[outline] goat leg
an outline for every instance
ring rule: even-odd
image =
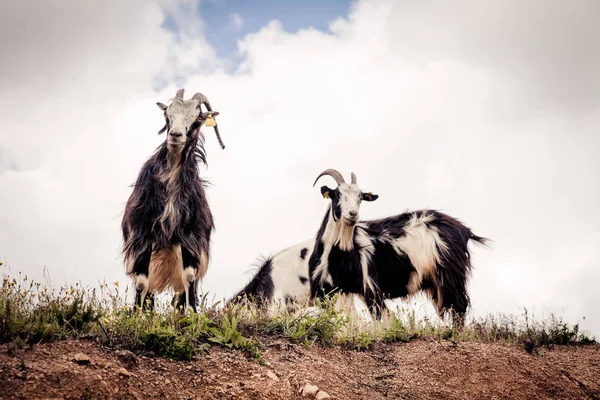
[[[374,293],[370,290],[364,295],[364,300],[371,314],[374,315],[377,320],[381,320],[382,313],[386,308],[385,303],[383,297],[381,293]]]
[[[134,277],[136,294],[135,299],[135,306],[139,307],[143,310],[145,306],[145,299],[148,293],[149,285],[149,279],[148,279],[151,254],[151,249],[143,251],[139,256],[136,257],[134,264],[133,273]]]

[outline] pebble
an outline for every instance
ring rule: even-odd
[[[302,396],[306,397],[308,396],[312,396],[316,395],[319,390],[319,389],[317,386],[306,383],[304,386],[301,390],[301,392]]]
[[[132,366],[137,365],[138,361],[136,355],[130,351],[126,350],[120,350],[115,353],[121,362],[127,366]]]
[[[268,377],[274,381],[278,381],[280,380],[274,372],[270,371],[269,371],[266,373],[267,377]]]
[[[330,399],[331,397],[328,393],[321,390],[320,389],[315,398],[315,399],[319,400]]]
[[[78,353],[73,356],[73,360],[77,363],[81,365],[85,364],[89,364],[91,362],[91,358],[87,355],[83,353]]]
[[[121,369],[118,369],[117,373],[122,376],[129,377],[132,375],[131,373],[124,368],[119,368]]]

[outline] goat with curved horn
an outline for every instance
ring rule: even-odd
[[[123,252],[127,274],[133,279],[136,291],[135,304],[143,309],[148,306],[153,307],[153,296],[169,288],[179,293],[174,299],[177,307],[191,307],[192,311],[197,311],[196,300],[197,287],[207,271],[211,252],[210,245],[214,222],[205,191],[205,182],[199,175],[199,163],[206,164],[206,155],[203,138],[200,134],[200,126],[214,126],[220,145],[224,148],[214,118],[220,113],[213,110],[205,95],[196,92],[190,100],[184,100],[184,89],[180,88],[176,93],[171,104],[156,103],[165,118],[165,124],[158,134],[166,133],[164,141],[141,168],[133,190],[126,204],[121,225],[123,240]],[[203,112],[201,104],[205,105],[207,111]],[[146,295],[151,302],[146,303]]]
[[[319,179],[320,178],[325,175],[328,175],[334,178],[337,184],[340,185],[341,183],[345,183],[345,181],[341,173],[334,169],[328,169],[324,171],[318,176],[313,184],[313,188]]]

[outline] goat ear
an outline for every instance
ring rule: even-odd
[[[378,195],[370,192],[366,193],[363,192],[362,195],[362,199],[365,201],[370,201],[368,202],[375,201],[378,197]]]
[[[167,124],[165,124],[165,125],[159,132],[158,130],[158,135],[159,135],[166,131],[167,127]]]
[[[164,104],[160,102],[158,102],[156,103],[159,108],[163,111],[165,111],[168,107]]]
[[[331,196],[330,195],[333,190],[326,186],[322,186],[321,189],[322,196],[327,199],[331,198]]]

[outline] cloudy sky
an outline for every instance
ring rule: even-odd
[[[156,135],[164,120],[155,102],[167,102],[181,86],[189,97],[198,90],[207,95],[216,111],[226,149],[221,151],[211,128],[205,130],[209,166],[201,172],[212,184],[207,193],[216,221],[211,265],[202,287],[217,298],[229,297],[250,279],[252,267],[260,253],[265,255],[312,237],[328,205],[311,183],[324,168],[337,168],[346,176],[355,171],[361,189],[381,195],[376,202],[363,204],[361,218],[375,218],[415,208],[436,208],[463,220],[478,234],[494,239],[492,250],[474,248],[475,271],[470,285],[474,313],[521,312],[524,306],[542,316],[554,312],[600,336],[600,158],[600,46],[599,1],[573,0],[421,2],[386,0],[280,2],[229,0],[174,1],[148,0],[57,1],[17,0],[0,3],[0,121],[0,260],[6,261],[5,272],[22,272],[39,279],[46,267],[54,285],[77,282],[94,285],[100,280],[127,282],[120,256],[121,236],[119,226],[123,208],[141,165],[165,137]]]

